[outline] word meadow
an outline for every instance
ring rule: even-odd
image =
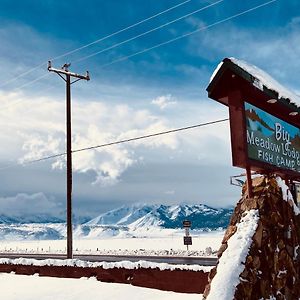
[[[287,169],[299,172],[300,170],[300,130],[296,127],[264,111],[249,103],[245,102],[246,132],[247,136],[248,158],[273,165],[280,168]]]

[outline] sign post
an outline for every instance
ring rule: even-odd
[[[183,226],[185,230],[185,235],[183,241],[184,239],[184,245],[188,246],[187,247],[187,252],[189,249],[188,250],[189,245],[192,245],[192,238],[189,233],[189,230],[191,226],[191,221],[187,220],[184,220],[183,222]]]

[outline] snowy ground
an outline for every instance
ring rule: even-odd
[[[114,299],[131,300],[197,300],[201,299],[201,295],[197,294],[184,294],[137,287],[125,284],[105,283],[100,282],[93,278],[87,279],[88,278],[74,279],[56,278],[20,275],[0,273],[0,281],[1,299],[10,300],[80,300],[93,299],[110,300]]]
[[[191,300],[202,299],[201,295],[197,294],[183,294],[131,286],[125,284],[103,283],[92,279],[71,279],[53,278],[34,276],[28,276],[0,273],[0,281],[1,299],[12,300],[72,300],[100,299],[105,300],[117,299],[128,300]],[[203,232],[197,235],[193,235],[193,243],[188,253],[183,243],[183,234],[169,234],[164,237],[132,238],[127,238],[113,237],[98,239],[86,239],[74,240],[74,253],[117,254],[140,254],[149,255],[153,254],[168,255],[207,255],[207,248],[211,247],[213,251],[218,250],[225,231],[216,231],[214,232]],[[15,252],[66,253],[66,240],[16,240],[12,241],[4,240],[0,240],[0,252],[11,251]]]
[[[212,251],[217,251],[221,244],[224,233],[224,231],[217,231],[213,232],[204,232],[196,236],[193,236],[193,244],[187,253],[186,246],[183,245],[183,239],[182,235],[170,235],[165,237],[145,238],[113,238],[113,237],[95,240],[89,239],[74,240],[74,253],[93,254],[109,254],[132,255],[185,255],[200,256],[209,254],[207,248],[211,247]],[[6,241],[0,241],[0,252],[25,252],[29,253],[33,252],[44,253],[66,253],[66,240],[36,240],[30,241],[26,240],[10,241],[4,240]]]

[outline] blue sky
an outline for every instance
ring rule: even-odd
[[[245,60],[260,67],[290,89],[299,92],[300,18],[300,5],[298,1],[277,1],[253,11],[171,43],[106,67],[104,65],[122,57],[130,55],[190,32],[217,22],[266,2],[225,0],[213,5],[216,1],[192,0],[147,22],[53,62],[54,67],[59,67],[66,62],[72,62],[71,71],[82,73],[89,69],[92,78],[90,82],[78,82],[72,87],[73,115],[73,147],[77,148],[208,121],[228,117],[227,109],[207,98],[206,88],[213,70],[224,57],[234,57]],[[46,61],[108,35],[183,2],[176,0],[60,1],[0,1],[0,59],[1,63],[0,86],[1,141],[0,164],[5,166],[23,159],[29,159],[64,151],[64,86],[61,79],[51,74],[23,88],[18,88],[46,74]],[[231,167],[230,141],[228,124],[224,123],[175,135],[74,155],[74,209],[77,216],[94,215],[111,208],[136,202],[159,203],[205,203],[212,206],[232,206],[239,198],[240,190],[229,185],[229,176],[238,174],[242,171]],[[0,171],[0,180],[3,184],[0,193],[0,204],[6,202],[23,193],[28,199],[45,202],[45,209],[57,214],[62,212],[65,201],[65,181],[64,160],[59,160],[27,166],[19,165]],[[143,33],[208,5],[212,6],[177,22],[115,48],[76,63],[77,60]],[[34,71],[8,83],[12,79],[38,65]],[[35,210],[32,205],[30,212],[41,212],[41,205]]]

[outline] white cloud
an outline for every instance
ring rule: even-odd
[[[136,162],[133,151],[129,151],[122,145],[113,146],[104,148],[99,148],[94,150],[77,153],[73,155],[74,167],[74,171],[85,172],[89,170],[93,170],[97,173],[97,177],[94,183],[109,184],[115,183],[123,172],[134,163]],[[103,132],[104,128],[100,129],[94,124],[88,126],[86,133],[76,134],[74,140],[73,145],[74,149],[79,149],[87,146],[88,145],[99,145],[111,142],[118,138],[113,134]]]
[[[94,183],[105,185],[115,184],[127,169],[136,164],[143,164],[150,160],[155,159],[162,162],[171,156],[175,162],[181,161],[189,164],[193,160],[200,159],[200,162],[205,164],[228,163],[230,158],[228,125],[222,124],[187,131],[159,136],[122,144],[77,153],[73,154],[73,169],[77,172],[84,173],[91,170],[95,172]],[[190,102],[177,102],[176,111],[166,111],[163,117],[155,115],[146,109],[135,109],[123,104],[114,104],[108,105],[102,102],[87,101],[83,102],[74,101],[72,114],[73,142],[73,150],[118,141],[169,130],[177,127],[196,124],[222,118],[224,117],[224,107],[208,101]],[[0,126],[7,129],[0,133],[0,142],[5,142],[6,147],[0,150],[1,154],[9,155],[9,159],[24,161],[36,159],[46,156],[65,152],[65,103],[48,98],[28,98],[20,94],[10,94],[0,93],[0,99],[4,104],[23,99],[18,104],[1,111]],[[51,161],[54,169],[65,167],[65,156]]]
[[[177,103],[174,99],[171,94],[166,95],[160,96],[154,99],[151,103],[157,106],[162,110],[163,110],[168,107],[176,104]]]
[[[0,125],[8,129],[0,134],[0,141],[6,138],[8,147],[14,142],[16,151],[10,156],[22,162],[36,159],[50,155],[65,152],[65,110],[64,103],[56,101],[50,98],[38,99],[29,99],[21,94],[6,94],[2,92],[0,98],[4,104],[16,101],[20,101],[15,105],[11,106],[1,112]],[[80,149],[85,147],[104,144],[116,141],[154,133],[170,129],[165,118],[156,116],[144,109],[134,109],[124,104],[107,105],[103,103],[90,101],[85,103],[73,101],[73,121],[73,150]],[[93,170],[96,174],[95,183],[110,184],[115,183],[126,169],[139,161],[136,157],[135,152],[138,147],[151,148],[165,147],[174,150],[179,145],[176,136],[165,136],[157,138],[149,139],[129,144],[123,144],[81,152],[73,155],[73,167],[75,171],[82,172]],[[52,168],[62,168],[65,164],[65,157],[53,161]],[[12,137],[11,132],[15,132]]]

